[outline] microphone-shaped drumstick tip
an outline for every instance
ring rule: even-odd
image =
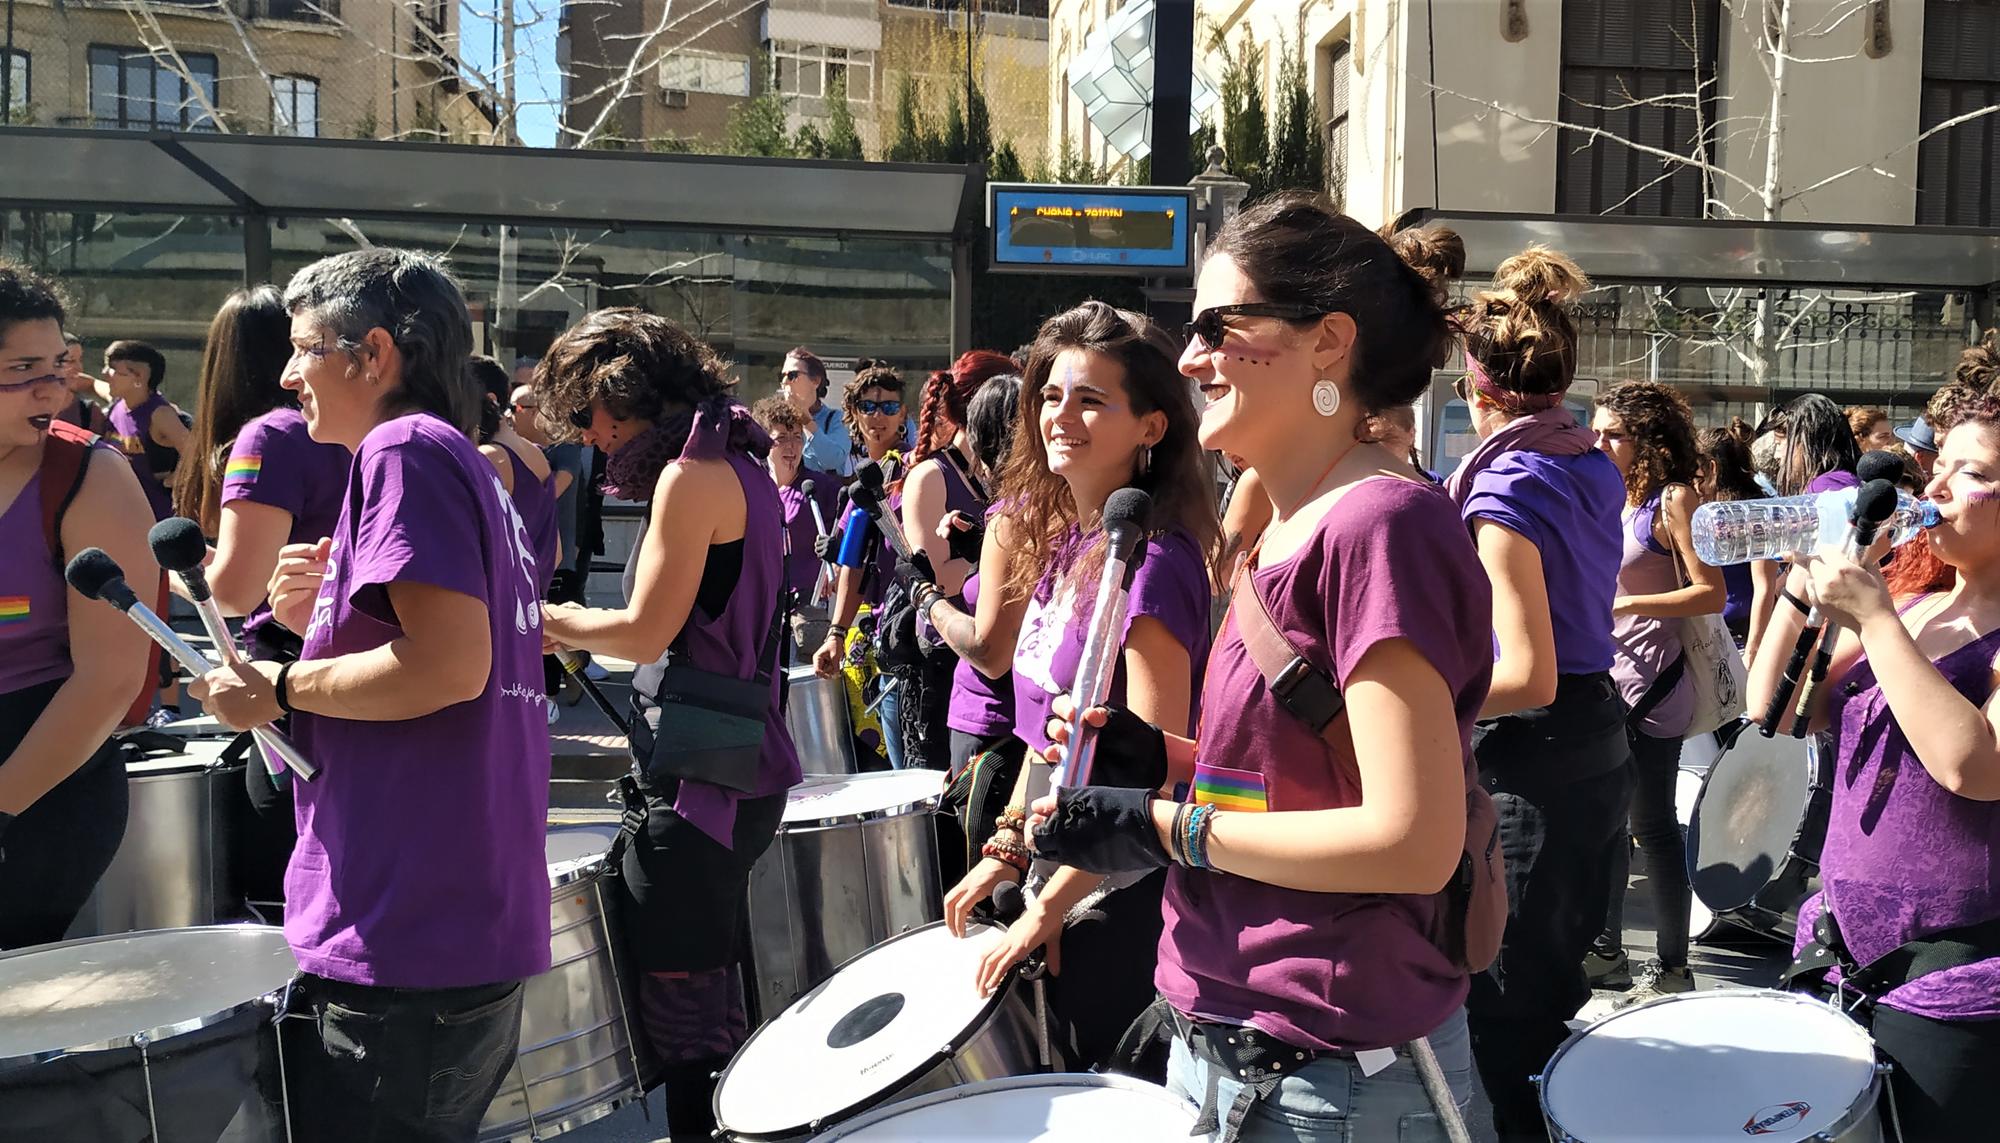
[[[155,561],[168,572],[182,573],[201,567],[208,554],[207,543],[195,521],[184,517],[170,517],[155,524],[147,535]]]
[[[125,582],[122,570],[116,561],[101,548],[91,547],[80,552],[70,560],[65,569],[65,579],[71,587],[87,598],[107,602],[124,611],[137,603],[137,597]]]

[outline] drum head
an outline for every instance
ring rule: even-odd
[[[1197,1115],[1193,1107],[1164,1088],[1119,1075],[1063,1074],[1019,1077],[962,1086],[905,1101],[866,1114],[815,1139],[814,1143],[848,1140],[854,1143],[1013,1143],[1107,1143],[1115,1139],[1176,1141],[1189,1137]]]
[[[899,771],[844,775],[810,775],[789,791],[783,819],[784,828],[805,828],[817,825],[833,825],[932,809],[942,797],[945,775],[937,771],[916,769]]]
[[[1851,1111],[1874,1103],[1876,1076],[1872,1041],[1856,1023],[1823,1004],[1804,997],[1764,990],[1723,990],[1663,998],[1615,1013],[1573,1037],[1552,1059],[1541,1083],[1543,1109],[1554,1135],[1597,1143],[1649,1143],[1753,1137],[1771,1143],[1797,1143],[1842,1124]]]
[[[618,825],[607,823],[564,823],[550,825],[546,838],[545,850],[551,886],[556,887],[579,879],[594,871],[600,865],[619,829]]]
[[[981,998],[974,985],[980,958],[1005,930],[979,923],[969,924],[966,938],[958,939],[939,922],[890,939],[845,963],[835,974],[755,1032],[722,1076],[715,1095],[716,1118],[725,1131],[740,1136],[784,1136],[831,1122],[895,1093],[978,1030],[1006,993]]]
[[[297,965],[280,928],[244,925],[161,930],[87,938],[0,955],[0,1060],[19,1060],[49,1053],[90,1051],[127,1047],[136,1035],[158,1040],[207,1027],[283,988],[297,973]]]
[[[1744,732],[1709,772],[1690,821],[1687,844],[1694,893],[1714,911],[1724,912],[1746,906],[1768,885],[1785,862],[1798,835],[1808,807],[1813,768],[1804,743],[1781,736],[1768,740],[1754,730]]]

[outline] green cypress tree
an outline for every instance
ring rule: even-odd
[[[1011,139],[1004,139],[994,152],[988,166],[990,180],[996,182],[1018,182],[1027,181],[1023,165]]]
[[[917,109],[918,94],[914,76],[906,72],[899,74],[895,110],[883,151],[883,160],[890,162],[914,162],[925,161],[925,146]]]
[[[956,84],[950,86],[948,94],[945,121],[933,161],[957,165],[969,162],[966,120]]]
[[[1269,190],[1266,174],[1269,161],[1268,123],[1262,87],[1264,53],[1246,31],[1236,52],[1223,51],[1222,97],[1223,111],[1221,131],[1230,172],[1250,183],[1252,198]]]
[[[826,99],[829,105],[828,124],[825,140],[826,157],[835,159],[860,160],[864,159],[863,146],[858,134],[854,117],[847,96],[847,80],[845,74],[836,76],[829,85]]]
[[[1280,50],[1274,136],[1268,168],[1268,185],[1270,190],[1293,189],[1320,191],[1325,189],[1325,147],[1323,137],[1317,125],[1313,97],[1309,88],[1303,57],[1303,34],[1298,41],[1283,43]]]
[[[753,156],[788,157],[794,154],[791,135],[786,126],[786,105],[784,97],[777,89],[767,57],[758,70],[762,79],[759,90],[754,97],[732,110],[725,128],[725,147],[728,153]]]

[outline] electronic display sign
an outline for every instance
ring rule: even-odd
[[[1192,273],[1194,189],[1164,187],[1055,186],[1039,184],[989,184],[988,221],[993,240],[991,265],[994,270],[1168,276]]]

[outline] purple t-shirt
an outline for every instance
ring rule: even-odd
[[[1612,608],[1622,556],[1621,513],[1627,498],[1623,478],[1609,457],[1594,448],[1572,457],[1522,451],[1504,453],[1475,478],[1461,515],[1468,526],[1478,519],[1488,519],[1528,539],[1540,552],[1552,622],[1559,674],[1587,674],[1609,670],[1613,663]]]
[[[1156,985],[1178,1011],[1199,1019],[1256,1027],[1295,1046],[1357,1050],[1398,1045],[1432,1030],[1465,1000],[1467,975],[1432,944],[1436,896],[1316,893],[1284,888],[1224,873],[1174,866],[1168,876]],[[1491,589],[1451,499],[1432,485],[1375,477],[1352,489],[1327,512],[1311,540],[1292,557],[1257,569],[1253,585],[1290,641],[1344,687],[1366,652],[1384,640],[1407,639],[1440,672],[1453,698],[1468,787],[1474,776],[1469,737],[1491,680]],[[1243,644],[1233,611],[1220,629],[1202,696],[1203,729],[1197,745],[1196,799],[1241,813],[1354,807],[1364,799],[1352,742],[1331,746],[1276,702]]]
[[[1849,471],[1837,469],[1825,473],[1811,481],[1807,486],[1804,494],[1818,494],[1824,492],[1858,487],[1860,482],[1856,474]]]
[[[344,446],[312,440],[300,411],[282,406],[247,422],[232,443],[224,473],[220,503],[244,501],[277,507],[293,517],[286,543],[312,543],[335,534],[352,459]],[[246,636],[272,621],[268,603],[259,603],[243,623]]]
[[[791,484],[779,486],[777,490],[783,511],[788,544],[785,560],[785,585],[789,589],[809,601],[822,564],[815,550],[819,524],[812,510],[812,503],[817,501],[820,516],[824,518],[828,527],[836,525],[836,504],[840,479],[802,466]],[[810,501],[800,486],[809,479],[814,485]]]
[[[153,442],[150,427],[155,413],[170,406],[162,394],[154,392],[135,410],[121,400],[113,404],[108,415],[114,437],[132,464],[157,520],[164,520],[174,514],[171,493],[156,473],[165,469],[156,466],[170,463],[168,458],[178,455],[174,451]]]
[[[1038,753],[1050,747],[1046,725],[1055,696],[1067,693],[1079,668],[1096,587],[1094,579],[1088,586],[1044,583],[1026,610],[1013,661],[1015,734]],[[1147,539],[1129,594],[1126,631],[1137,617],[1148,616],[1160,621],[1189,652],[1191,673],[1190,695],[1201,695],[1210,642],[1210,586],[1202,554],[1187,534],[1174,532]],[[1113,677],[1110,699],[1114,704],[1125,701],[1126,672],[1121,658]],[[1165,727],[1172,733],[1191,734],[1198,720],[1192,710],[1186,727]]]
[[[960,657],[955,666],[947,720],[947,729],[983,738],[996,736],[1011,731],[1015,724],[1014,677],[1011,671],[997,679],[988,679],[966,660]],[[975,570],[965,582],[963,592],[969,614],[975,608],[978,597],[980,574]]]
[[[317,781],[295,783],[298,842],[286,874],[286,936],[303,970],[348,983],[407,988],[463,987],[530,977],[550,967],[548,887],[544,848],[550,769],[534,554],[526,530],[491,465],[466,437],[440,418],[420,412],[388,421],[371,430],[356,453],[326,575],[304,641],[303,660],[326,659],[376,648],[401,636],[386,588],[393,583],[423,583],[478,598],[489,610],[493,668],[479,698],[401,722],[353,721],[305,713],[293,716],[297,744],[323,768]]]

